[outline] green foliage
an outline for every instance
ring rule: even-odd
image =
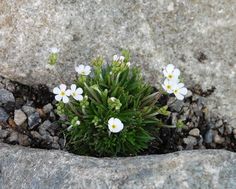
[[[166,116],[170,114],[167,110],[167,106],[161,107],[158,103],[159,92],[154,92],[154,90],[150,85],[144,82],[139,68],[134,66],[130,67],[127,63],[131,57],[127,51],[122,51],[123,56],[125,57],[124,61],[113,61],[109,64],[105,64],[102,58],[100,57],[92,61],[93,69],[93,73],[88,76],[78,76],[74,82],[77,86],[82,88],[84,98],[81,102],[71,99],[69,104],[58,103],[58,113],[67,115],[68,122],[73,126],[67,133],[67,145],[69,150],[74,153],[82,155],[103,156],[126,156],[135,155],[148,148],[149,143],[153,139],[152,132],[158,130],[162,123],[156,116],[159,114]],[[124,125],[123,130],[118,133],[113,133],[109,131],[108,124],[108,120],[112,117],[120,119]],[[80,125],[75,124],[78,119],[80,121]]]

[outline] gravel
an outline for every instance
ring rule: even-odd
[[[43,87],[36,86],[34,88],[12,82],[7,82],[4,78],[4,82],[9,84],[13,90],[9,91],[5,84],[1,84],[7,89],[4,90],[0,90],[4,92],[4,104],[0,103],[0,141],[12,144],[18,144],[24,146],[36,148],[55,149],[66,149],[65,143],[66,141],[61,131],[67,128],[67,126],[58,124],[65,117],[58,117],[55,113],[54,104],[55,104],[53,96]],[[185,100],[186,101],[176,101],[174,97],[162,96],[161,104],[163,100],[163,106],[167,102],[170,106],[168,110],[172,112],[168,119],[160,117],[168,125],[172,125],[177,126],[180,120],[183,122],[184,126],[175,129],[162,127],[159,133],[156,134],[156,139],[150,144],[149,149],[140,154],[160,154],[184,150],[218,148],[236,151],[236,130],[228,124],[226,120],[219,115],[210,114],[204,99],[200,94],[196,95],[193,89]],[[10,103],[11,108],[5,106]],[[16,98],[15,102],[12,101]]]

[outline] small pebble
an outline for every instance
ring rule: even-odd
[[[44,114],[45,112],[46,114],[51,112],[53,109],[53,107],[51,103],[48,104],[43,107]]]
[[[34,107],[25,105],[25,106],[22,107],[22,111],[23,109],[24,113],[28,114],[26,115],[29,116],[36,112],[36,109]]]
[[[197,145],[197,139],[195,137],[189,136],[188,137],[183,139],[184,143],[187,145],[191,145],[192,146]]]
[[[213,132],[211,129],[207,131],[204,136],[204,142],[208,144],[213,142]]]
[[[0,130],[0,139],[3,139],[7,137],[10,133],[10,131],[6,130]]]
[[[30,138],[26,135],[19,133],[18,136],[18,141],[20,145],[25,146],[30,146],[31,142]]]
[[[15,99],[12,93],[5,89],[0,89],[0,102],[4,104],[8,102],[15,102]]]
[[[34,113],[28,117],[28,126],[30,130],[34,129],[41,123],[41,119],[39,114],[40,113],[36,112]]]
[[[217,134],[214,136],[214,142],[217,144],[221,144],[226,140],[224,138]]]
[[[7,121],[9,117],[8,113],[2,108],[0,106],[0,122],[7,122]]]
[[[233,129],[230,125],[225,125],[225,132],[228,136],[229,135],[232,133]]]
[[[14,121],[16,124],[16,125],[20,126],[25,122],[27,118],[25,114],[22,110],[15,110],[14,115]]]
[[[18,141],[18,133],[14,131],[13,130],[10,134],[10,136],[6,139],[11,143],[17,143]]]
[[[197,137],[199,137],[200,133],[200,130],[197,128],[193,128],[195,129],[190,130],[189,135]]]

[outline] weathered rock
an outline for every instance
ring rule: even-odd
[[[20,126],[26,121],[27,117],[23,111],[19,109],[20,110],[15,110],[14,115],[14,120],[17,125]]]
[[[53,109],[53,107],[51,103],[48,104],[43,107],[44,114],[45,112],[46,114],[51,112]]]
[[[26,105],[22,107],[22,109],[27,115],[28,116],[29,116],[36,112],[36,109],[35,108],[31,106],[26,106]]]
[[[9,117],[9,116],[6,111],[2,108],[0,106],[0,122],[7,122],[7,121]]]
[[[195,128],[189,131],[189,135],[197,137],[200,135],[200,130],[197,128]]]
[[[214,137],[213,132],[211,129],[207,131],[204,136],[204,142],[210,144],[208,143],[212,143],[213,139],[213,135]]]
[[[1,104],[5,104],[9,102],[15,102],[15,99],[12,93],[5,89],[0,89],[0,104],[3,103]]]
[[[12,147],[5,144],[0,144],[0,188],[29,188],[48,189],[55,188],[59,189],[66,188],[87,188],[91,189],[96,188],[106,189],[110,188],[115,189],[121,188],[130,189],[168,189],[173,188],[177,189],[198,188],[236,188],[236,183],[235,179],[236,173],[236,154],[222,150],[216,150],[186,151],[163,155],[122,158],[97,158],[77,156],[61,151],[52,151],[31,149],[16,146]]]
[[[12,79],[29,84],[38,83],[43,83],[53,86],[59,83],[59,79],[55,79],[54,70],[47,67],[49,48],[55,46],[61,49],[59,58],[64,79],[68,80],[73,79],[75,63],[88,63],[94,56],[101,55],[109,57],[118,52],[119,47],[130,49],[133,56],[132,63],[142,66],[145,77],[153,84],[157,84],[161,76],[160,71],[160,67],[169,63],[175,63],[183,72],[187,86],[199,83],[205,90],[215,86],[216,90],[206,101],[211,110],[235,118],[236,112],[235,99],[236,89],[235,85],[236,81],[236,56],[235,52],[236,46],[236,29],[235,25],[236,15],[236,1],[223,1],[219,0],[211,1],[200,0],[196,1],[151,0],[147,1],[125,1],[115,0],[111,1],[89,0],[85,1],[65,0],[41,0],[35,1],[31,0],[13,1],[2,0],[0,4],[1,19],[0,24],[1,28],[0,37],[0,74]]]
[[[40,116],[38,112],[36,112],[32,114],[28,117],[28,125],[29,129],[33,129],[38,126],[41,122],[41,120]]]

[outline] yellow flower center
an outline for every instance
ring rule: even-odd
[[[114,130],[116,127],[116,125],[114,124],[111,126]]]
[[[175,91],[174,89],[174,94],[177,94],[178,92],[177,88]]]
[[[167,85],[167,89],[171,89],[171,85]]]
[[[169,74],[171,75],[168,75],[168,78],[171,79],[173,78],[173,75]]]
[[[81,74],[84,75],[85,75],[85,71],[82,71]]]
[[[63,96],[65,96],[65,92],[63,91],[61,91],[60,95]]]
[[[74,93],[73,91],[72,96],[74,96],[75,98],[76,94],[75,91]]]

